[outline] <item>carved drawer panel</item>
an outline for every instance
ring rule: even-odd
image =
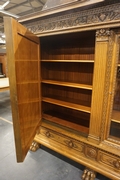
[[[108,154],[101,151],[99,151],[99,162],[107,165],[115,169],[116,170],[120,171],[120,158],[119,157]]]
[[[84,153],[84,145],[81,143],[71,138],[65,136],[65,135],[57,133],[53,131],[42,127],[40,130],[40,134],[46,137],[47,138],[49,138],[57,142],[66,146],[71,149],[74,149],[82,153]]]

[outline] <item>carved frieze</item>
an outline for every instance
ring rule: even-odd
[[[36,34],[40,34],[41,33],[54,31],[70,29],[72,28],[86,26],[96,26],[99,24],[104,25],[106,22],[107,24],[112,22],[113,23],[120,20],[120,3],[116,3],[116,4],[109,5],[92,9],[76,12],[74,10],[71,14],[71,12],[67,12],[63,14],[62,13],[58,15],[59,14],[54,14],[54,17],[51,18],[51,16],[47,16],[42,19],[39,18],[34,20],[35,21],[24,22],[26,27],[34,33]]]
[[[118,157],[114,156],[113,156],[110,154],[104,153],[106,152],[99,151],[98,157],[99,155],[98,161],[103,164],[105,164],[116,169],[116,170],[120,171],[120,161]]]
[[[54,144],[58,143],[62,146],[64,146],[65,150],[65,151],[70,152],[71,155],[72,151],[74,153],[79,154],[79,156],[86,157],[91,160],[92,160],[97,163],[108,165],[108,166],[113,168],[117,171],[119,172],[120,170],[120,158],[119,154],[118,156],[101,149],[99,145],[99,147],[96,147],[80,140],[79,141],[70,137],[54,131],[49,129],[49,131],[47,128],[41,127],[39,136],[37,134],[38,139],[43,139],[44,142],[48,143],[48,148],[50,145],[52,149]],[[50,142],[55,142],[52,144],[52,147]],[[47,137],[46,134],[49,134]],[[46,136],[41,136],[41,135],[45,135]],[[51,135],[55,134],[54,135],[54,136]],[[65,148],[68,147],[67,149]]]

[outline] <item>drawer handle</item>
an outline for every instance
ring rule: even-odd
[[[74,146],[74,144],[71,140],[68,142],[68,146],[71,148],[75,147]]]
[[[120,161],[116,160],[117,161],[113,161],[113,164],[115,168],[120,169]]]
[[[49,131],[48,131],[44,134],[49,138],[51,136]]]

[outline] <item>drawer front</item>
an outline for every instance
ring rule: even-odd
[[[100,163],[104,164],[110,167],[114,168],[114,170],[120,171],[120,158],[116,156],[105,153],[101,151],[99,151],[99,158],[98,158]]]
[[[40,129],[40,134],[44,136],[46,137],[44,138],[49,138],[57,142],[66,146],[71,149],[74,149],[82,153],[84,153],[84,145],[81,143],[71,138],[64,136],[66,135],[60,134],[49,129],[47,129],[43,127]]]

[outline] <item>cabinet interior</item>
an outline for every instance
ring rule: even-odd
[[[93,75],[94,65],[95,43],[95,32],[93,31],[88,32],[70,33],[60,35],[48,36],[40,38],[41,48],[41,85],[42,91],[41,89],[42,97],[42,114],[43,118],[53,122],[78,131],[88,134],[89,130],[89,126],[91,106],[92,90]]]

